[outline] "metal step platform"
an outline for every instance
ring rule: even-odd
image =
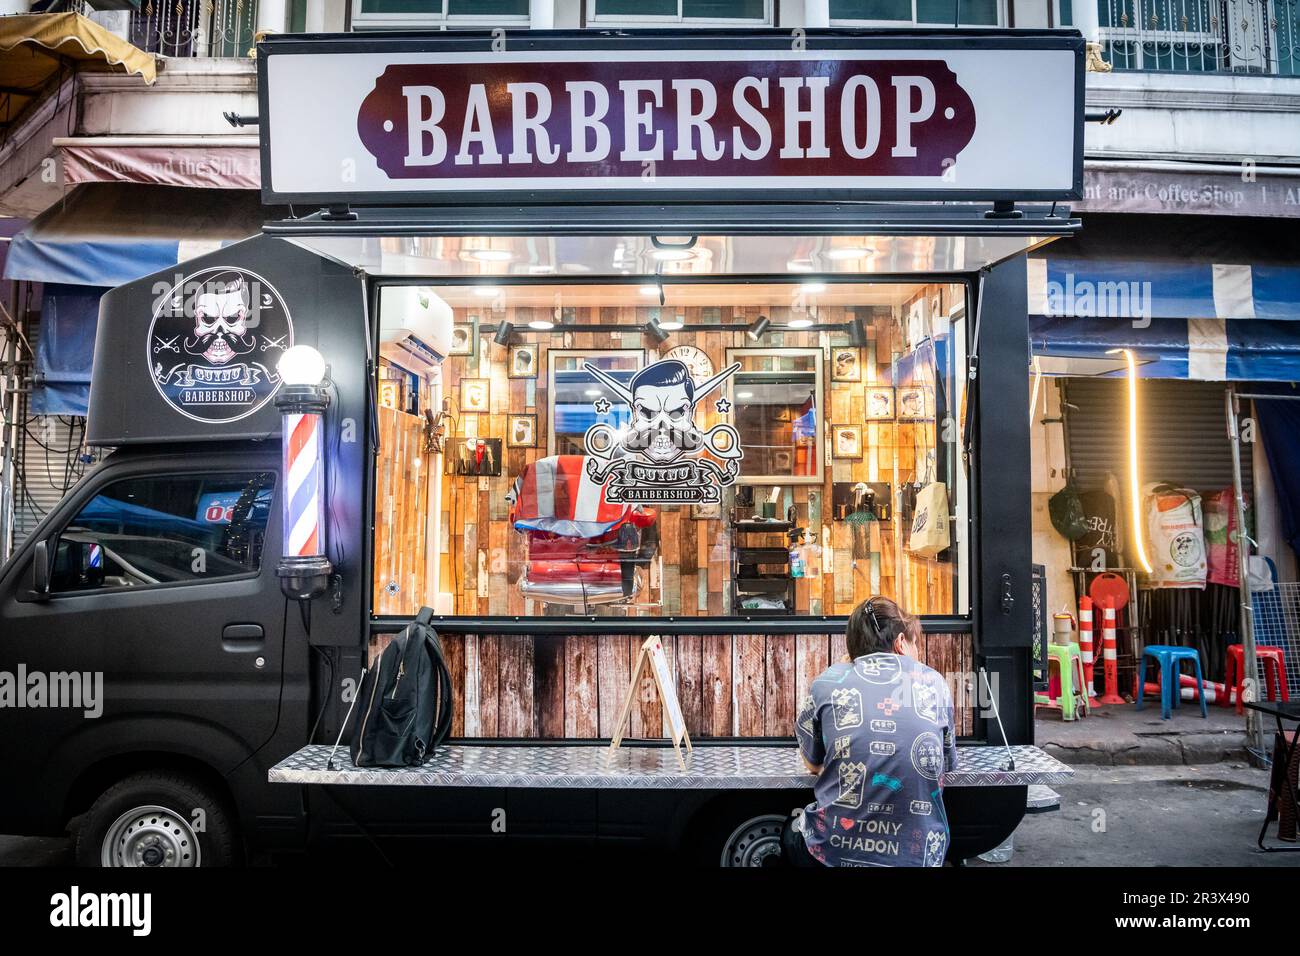
[[[813,782],[793,745],[696,745],[683,770],[670,746],[626,746],[611,752],[607,745],[501,745],[455,744],[442,747],[421,766],[406,768],[356,768],[346,747],[307,746],[271,767],[267,777],[271,783],[347,786],[409,786],[477,788],[711,790],[810,788]],[[944,775],[945,788],[1015,786],[1069,782],[1074,770],[1033,745],[1009,747],[1015,768],[1008,769],[1008,749],[998,746],[959,746],[958,769]],[[333,750],[333,770],[327,765]]]

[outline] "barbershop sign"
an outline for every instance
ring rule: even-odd
[[[1078,36],[1024,33],[856,38],[839,34],[669,37],[522,33],[497,36],[440,34],[428,38],[276,37],[259,46],[263,190],[267,202],[392,203],[544,199],[645,198],[1071,199],[1082,187],[1082,47]]]

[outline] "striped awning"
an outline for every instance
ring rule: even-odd
[[[1089,318],[1064,318],[1036,315],[1030,317],[1032,354],[1062,358],[1101,359],[1116,348],[1130,348],[1139,359],[1138,374],[1145,378],[1171,378],[1216,381],[1300,381],[1300,321],[1155,318],[1147,324]],[[1122,366],[1103,373],[1102,377],[1126,375]]]
[[[1037,356],[1071,359],[1101,359],[1114,349],[1129,348],[1139,357],[1142,377],[1209,380],[1300,381],[1300,250],[1283,234],[1249,226],[1209,228],[1202,222],[1174,216],[1155,224],[1132,216],[1099,221],[1089,220],[1082,237],[1049,245],[1027,260],[1027,289],[1032,351]]]
[[[1031,315],[1109,319],[1212,318],[1234,320],[1264,319],[1285,321],[1300,320],[1300,266],[1201,261],[1170,262],[1135,259],[1057,258],[1046,255],[1028,260],[1029,311]]]

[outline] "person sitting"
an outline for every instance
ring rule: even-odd
[[[922,633],[919,620],[904,613],[893,600],[875,596],[857,607],[849,617],[846,637],[848,656],[816,677],[798,709],[795,730],[801,756],[815,779],[813,803],[787,821],[781,838],[787,861],[797,866],[942,866],[950,837],[942,800],[942,774],[955,768],[957,759],[952,694],[943,676],[921,662]]]

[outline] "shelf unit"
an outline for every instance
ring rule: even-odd
[[[730,523],[731,533],[731,589],[732,613],[750,616],[791,616],[795,609],[795,581],[790,574],[790,557],[785,538],[794,526],[790,521],[749,519],[737,520],[733,518]],[[743,608],[742,601],[755,596],[778,598],[783,602],[783,608]],[[763,537],[781,535],[779,544]],[[757,537],[760,543],[750,543]]]

